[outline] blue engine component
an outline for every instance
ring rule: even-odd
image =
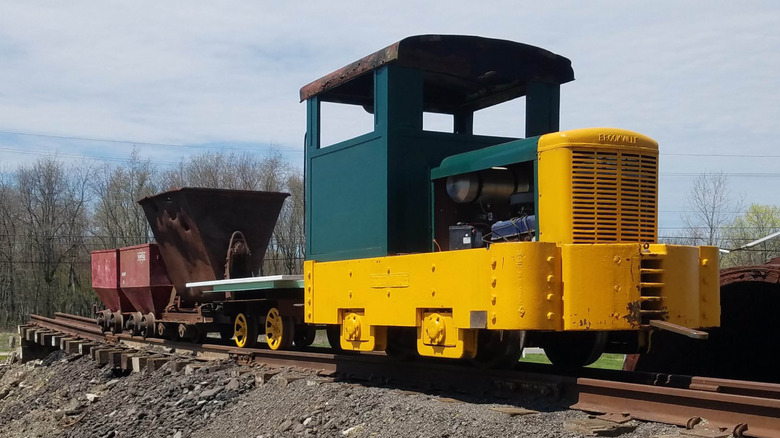
[[[536,226],[535,215],[528,215],[530,216],[518,217],[505,221],[498,221],[491,226],[491,239],[492,241],[513,239],[525,234],[535,232]]]

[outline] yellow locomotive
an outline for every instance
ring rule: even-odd
[[[382,350],[450,358],[471,358],[490,365],[514,362],[524,346],[541,345],[554,363],[571,367],[591,363],[604,351],[632,352],[648,348],[651,329],[667,329],[696,337],[707,336],[693,329],[719,325],[718,253],[716,248],[657,244],[658,144],[650,138],[627,130],[604,128],[559,131],[559,86],[574,79],[570,60],[539,48],[507,41],[467,36],[426,35],[407,38],[301,88],[301,99],[307,103],[306,170],[306,202],[305,323],[330,325],[342,349],[362,351]],[[375,118],[373,131],[333,145],[320,144],[322,102],[363,106]],[[474,112],[519,97],[526,97],[525,139],[474,135]],[[434,132],[423,129],[424,112],[452,115],[452,132]]]

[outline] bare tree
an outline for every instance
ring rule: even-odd
[[[0,327],[20,323],[31,313],[51,314],[55,309],[65,312],[87,314],[96,298],[91,289],[89,246],[104,248],[126,246],[144,242],[149,235],[145,217],[135,201],[163,189],[187,186],[291,192],[292,196],[286,201],[269,245],[264,273],[300,273],[304,244],[303,217],[303,180],[300,170],[292,168],[277,150],[262,157],[250,154],[222,153],[206,153],[184,160],[175,168],[160,173],[150,160],[141,158],[135,150],[125,164],[94,169],[84,165],[67,166],[55,157],[46,157],[8,173],[0,173],[0,304]]]
[[[80,293],[83,289],[77,265],[85,249],[85,236],[88,224],[87,217],[88,192],[87,187],[87,176],[89,171],[87,166],[67,167],[52,156],[37,160],[32,166],[19,168],[16,174],[21,207],[20,221],[26,232],[27,255],[37,274],[36,279],[43,281],[34,285],[31,298],[33,311],[51,314],[58,303],[68,303],[72,306],[82,303]],[[67,288],[58,289],[64,282]]]
[[[291,273],[301,273],[303,238],[303,182],[298,169],[293,169],[278,150],[272,150],[262,157],[246,153],[238,154],[234,153],[212,152],[203,153],[181,162],[177,168],[166,171],[162,177],[164,187],[171,189],[186,186],[249,190],[276,191],[290,191],[294,195],[285,202],[267,250],[263,270],[264,274]]]
[[[96,204],[92,220],[94,225],[93,233],[101,247],[106,248],[128,246],[149,242],[150,230],[143,211],[136,201],[146,196],[152,195],[158,191],[158,186],[155,180],[157,171],[149,159],[142,159],[135,149],[125,164],[114,167],[106,165],[98,172],[92,181],[91,188],[96,197]]]
[[[305,242],[304,229],[304,184],[299,172],[295,172],[288,176],[286,183],[286,189],[290,192],[291,196],[285,203],[283,207],[273,235],[273,248],[275,256],[282,262],[274,266],[278,272],[289,274],[298,274],[302,272],[302,263],[304,255]]]
[[[20,227],[20,206],[18,194],[8,174],[0,174],[0,303],[3,303],[3,310],[0,314],[0,327],[4,327],[16,322],[18,315],[18,290],[17,277],[19,253],[18,242],[22,231]]]
[[[687,236],[691,244],[720,246],[722,239],[722,228],[733,220],[736,211],[740,210],[741,200],[733,201],[728,188],[728,177],[720,171],[714,173],[704,173],[696,177],[688,197],[688,211],[682,217],[686,230]]]
[[[163,186],[168,190],[185,186],[248,190],[258,190],[275,191],[283,187],[285,177],[289,171],[289,165],[278,152],[272,151],[261,159],[255,155],[247,153],[240,153],[208,152],[193,156],[189,160],[181,162],[178,167],[164,172],[162,176]]]

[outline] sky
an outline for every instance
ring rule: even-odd
[[[305,106],[299,102],[299,87],[412,34],[467,34],[517,41],[545,48],[572,60],[576,80],[561,87],[561,129],[616,126],[646,134],[660,143],[660,236],[680,235],[681,215],[690,210],[686,200],[694,177],[704,172],[725,172],[733,196],[745,203],[780,204],[775,188],[780,180],[780,153],[773,135],[780,113],[780,4],[776,2],[679,1],[629,2],[622,1],[474,2],[470,1],[386,2],[346,1],[333,2],[71,1],[23,2],[0,0],[0,170],[12,169],[54,152],[64,160],[120,163],[135,149],[161,166],[172,165],[189,156],[209,150],[279,152],[294,165],[302,167]],[[522,105],[508,104],[479,117],[475,123],[488,134],[522,136]],[[349,116],[334,112],[333,138],[348,136],[354,127]]]

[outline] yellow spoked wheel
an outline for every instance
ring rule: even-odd
[[[273,350],[282,350],[289,349],[292,343],[294,336],[294,324],[292,318],[288,317],[283,317],[279,312],[277,308],[271,308],[266,316],[265,327],[265,332],[269,348]]]
[[[257,325],[252,318],[241,313],[240,313],[235,317],[234,324],[234,337],[236,345],[240,348],[250,348],[255,346],[258,334]]]

